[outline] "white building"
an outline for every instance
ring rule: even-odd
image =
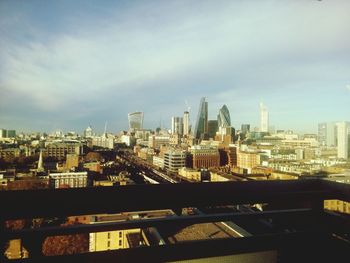
[[[181,150],[169,150],[165,152],[164,157],[164,168],[169,171],[173,172],[177,172],[179,168],[185,167],[186,163],[186,152]]]
[[[349,138],[349,128],[350,126],[348,122],[343,122],[345,121],[337,123],[337,157],[340,158],[347,159],[349,156],[349,148],[348,144]]]
[[[260,103],[260,131],[263,132],[268,132],[269,128],[269,116],[267,108],[263,103]]]
[[[190,135],[189,134],[189,112],[187,111],[184,112],[183,121],[183,134],[186,136]]]
[[[69,172],[67,173],[53,173],[49,174],[50,187],[54,188],[63,188],[67,187],[72,188],[87,187],[87,172]]]
[[[158,166],[156,167],[164,168],[164,158],[157,156],[153,156],[153,165]]]
[[[105,135],[93,137],[92,141],[92,145],[95,146],[111,149],[115,148],[114,147],[114,139],[111,137],[106,136],[106,134],[103,134]]]
[[[183,118],[181,117],[172,117],[171,132],[173,134],[177,134],[182,135],[183,133]]]

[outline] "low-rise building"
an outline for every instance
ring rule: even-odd
[[[49,174],[49,182],[51,187],[54,188],[74,188],[87,187],[87,172],[68,172],[66,173],[53,173]]]
[[[218,149],[210,146],[202,145],[195,145],[197,146],[192,146],[190,149],[193,159],[193,167],[194,169],[205,168],[210,168],[219,167],[220,165],[220,155]]]
[[[251,173],[252,169],[260,165],[260,156],[258,152],[252,151],[238,151],[237,160],[237,166],[240,168],[246,169],[247,173]]]
[[[158,167],[163,169],[164,167],[164,158],[157,156],[153,156],[153,165],[157,166]]]

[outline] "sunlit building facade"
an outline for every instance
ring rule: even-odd
[[[183,134],[183,118],[181,117],[172,117],[171,130],[172,134],[184,135]]]
[[[349,155],[349,123],[344,121],[342,122],[337,123],[337,154],[338,158],[347,159],[348,159]]]
[[[183,135],[188,136],[190,131],[189,128],[189,112],[187,111],[184,112],[183,121]]]

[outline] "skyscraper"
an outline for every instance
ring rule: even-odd
[[[208,120],[208,132],[209,138],[214,138],[216,134],[216,133],[218,130],[218,120]]]
[[[183,121],[183,134],[186,136],[190,135],[189,134],[189,112],[187,111],[184,112]]]
[[[208,132],[208,102],[205,101],[205,97],[203,97],[202,99],[201,97],[199,108],[196,125],[195,127],[194,134],[195,138],[198,139],[203,138]]]
[[[261,102],[260,105],[260,132],[268,132],[269,126],[269,116],[268,111],[266,106]]]
[[[337,127],[335,122],[326,122],[324,123],[319,123],[318,126],[318,140],[321,146],[325,146],[332,147],[336,146],[336,143]]]
[[[229,110],[228,109],[226,105],[223,105],[221,109],[219,110],[218,119],[218,126],[221,127],[231,127],[231,123]]]
[[[241,127],[241,133],[245,134],[249,132],[250,130],[250,124],[242,124]]]
[[[183,134],[183,118],[181,117],[172,117],[172,123],[171,130],[172,134],[184,135]]]
[[[349,156],[349,123],[344,121],[342,122],[337,123],[337,154],[338,158],[340,158],[347,159]]]
[[[143,128],[143,120],[144,116],[143,112],[133,112],[128,114],[129,128],[130,130],[141,129]]]

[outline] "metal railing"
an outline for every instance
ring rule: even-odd
[[[8,261],[3,255],[6,242],[12,239],[30,240],[29,259],[8,260],[11,262],[62,262],[66,261],[87,262],[136,262],[140,259],[144,262],[163,262],[205,258],[272,250],[278,251],[280,262],[307,261],[319,256],[322,260],[341,259],[350,248],[348,239],[350,230],[350,219],[323,211],[323,200],[334,199],[350,201],[350,185],[321,180],[294,180],[290,181],[260,181],[209,183],[197,183],[142,185],[69,189],[50,189],[0,192],[1,207],[0,214],[1,229],[0,234],[2,262]],[[263,219],[275,219],[287,226],[297,224],[297,231],[255,235],[248,237],[211,240],[189,241],[158,246],[140,247],[91,253],[57,256],[44,256],[41,251],[43,240],[50,236],[107,231],[136,228],[159,227],[169,228],[200,223],[242,220],[260,220]],[[4,222],[8,220],[31,218],[60,217],[79,215],[114,213],[163,209],[172,209],[180,214],[181,208],[190,207],[210,207],[228,205],[251,204],[268,202],[275,210],[244,213],[234,213],[206,214],[190,216],[183,215],[163,218],[134,220],[94,224],[48,227],[33,229],[11,230],[5,229]]]

